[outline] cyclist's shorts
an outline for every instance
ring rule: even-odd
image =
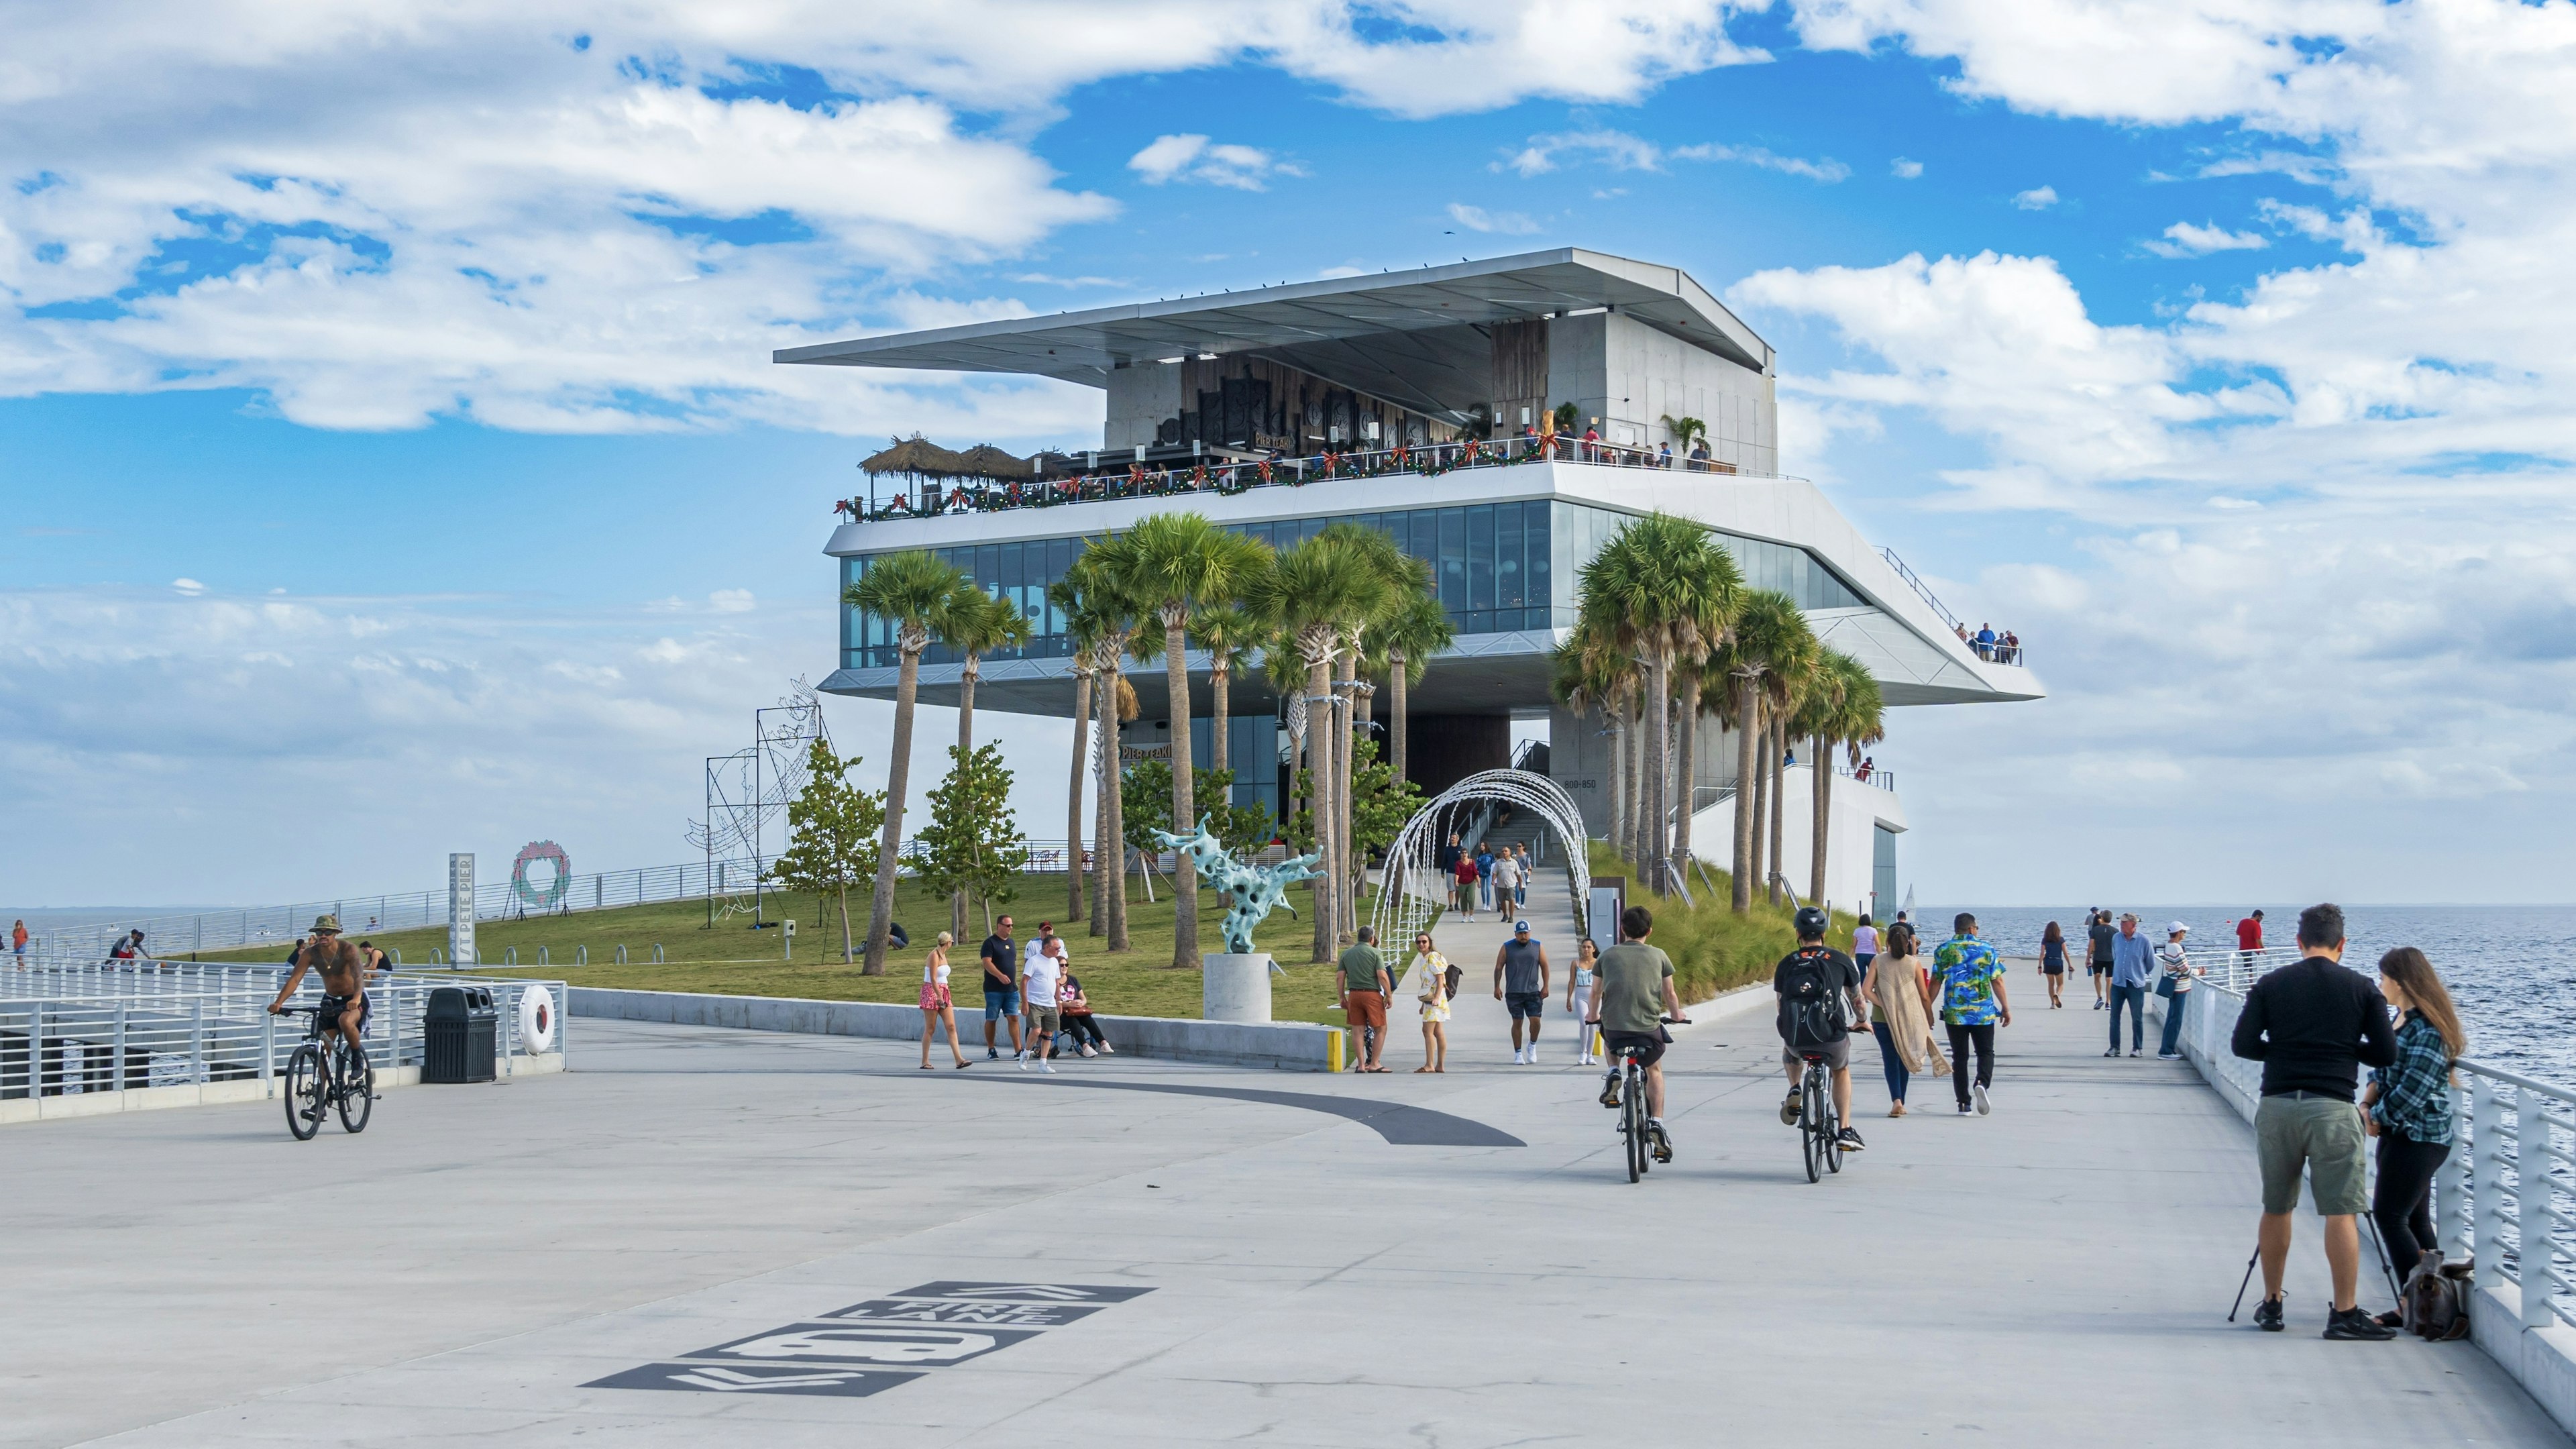
[[[1784,1047],[1782,1057],[1783,1065],[1794,1068],[1802,1066],[1807,1053],[1813,1053],[1823,1058],[1825,1065],[1832,1070],[1847,1070],[1849,1065],[1851,1038],[1846,1036],[1832,1042],[1801,1047]]]
[[[1663,1032],[1648,1033],[1613,1031],[1604,1031],[1605,1054],[1615,1060],[1624,1053],[1633,1050],[1640,1065],[1650,1066],[1659,1061],[1667,1048]]]
[[[325,994],[320,1000],[317,1030],[322,1033],[336,1032],[349,1002],[347,998]],[[370,994],[361,991],[357,999],[359,1007],[359,1031],[362,1036],[371,1018],[372,1003]]]
[[[1506,992],[1506,1002],[1510,1015],[1516,1019],[1541,1019],[1545,1014],[1547,994],[1543,992]]]

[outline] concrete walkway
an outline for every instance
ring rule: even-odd
[[[902,1044],[581,1022],[569,1075],[388,1095],[367,1135],[291,1143],[269,1104],[34,1124],[0,1131],[11,1228],[0,1239],[0,1444],[182,1446],[501,1443],[539,1445],[1378,1444],[1801,1442],[1840,1445],[2562,1445],[2567,1440],[2473,1345],[2323,1343],[2323,1261],[2303,1217],[2284,1336],[2222,1323],[2254,1229],[2248,1132],[2183,1066],[2099,1058],[2100,1014],[2031,1009],[2008,1032],[1992,1118],[1954,1118],[1934,1084],[1916,1117],[1888,1122],[1869,1048],[1860,1098],[1869,1146],[1839,1177],[1807,1185],[1777,1106],[1776,1050],[1761,1012],[1689,1028],[1672,1054],[1677,1163],[1629,1186],[1589,1074],[1561,1065],[1423,1076],[1299,1076],[1077,1061],[1053,1079],[990,1067],[921,1073]],[[1372,1128],[1367,1102],[1405,1103],[1483,1124],[1524,1145],[1444,1146]],[[1336,1099],[1343,1113],[1236,1095],[1248,1089]],[[970,1353],[955,1365],[887,1368],[884,1358]]]
[[[1565,991],[1579,937],[1563,872],[1543,869],[1529,890],[1525,907],[1517,912],[1479,911],[1472,922],[1449,916],[1435,929],[1435,947],[1464,972],[1448,1030],[1448,1070],[1512,1069],[1511,1023],[1506,1004],[1493,994],[1496,958],[1516,919],[1528,919],[1547,954],[1550,969],[1548,1011],[1540,1029],[1541,1066],[1569,1066],[1579,1047],[1578,1023],[1565,1011]],[[1392,1070],[1409,1072],[1423,1062],[1417,994],[1423,989],[1418,973],[1409,969],[1412,949],[1410,940],[1392,943],[1395,964],[1406,973],[1389,1008],[1391,1040],[1383,1061]]]

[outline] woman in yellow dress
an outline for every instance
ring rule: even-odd
[[[1416,934],[1415,954],[1410,964],[1423,988],[1417,999],[1420,1004],[1426,1061],[1417,1073],[1444,1073],[1446,1048],[1445,1025],[1450,1017],[1446,958],[1435,949],[1432,936],[1427,931]]]

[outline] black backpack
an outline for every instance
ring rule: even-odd
[[[1785,1043],[1792,1048],[1829,1045],[1848,1036],[1843,1014],[1845,974],[1829,949],[1813,948],[1798,951],[1783,962],[1777,976],[1779,999],[1778,1027]]]

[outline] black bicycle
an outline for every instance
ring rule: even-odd
[[[372,1068],[364,1051],[341,1036],[336,1021],[325,1027],[317,1007],[295,1007],[282,1014],[302,1014],[311,1019],[306,1039],[295,1048],[286,1068],[285,1110],[290,1131],[298,1141],[311,1140],[334,1107],[346,1132],[355,1135],[368,1126],[374,1100]]]
[[[1800,1127],[1806,1173],[1811,1184],[1818,1181],[1825,1172],[1839,1173],[1844,1151],[1840,1137],[1842,1125],[1835,1112],[1824,1054],[1816,1051],[1801,1052],[1805,1067],[1800,1086]]]
[[[1620,1050],[1618,1105],[1620,1116],[1617,1130],[1621,1133],[1628,1181],[1635,1184],[1647,1173],[1659,1150],[1669,1162],[1669,1145],[1658,1141],[1649,1125],[1644,1064],[1637,1060],[1638,1046],[1630,1045]],[[1660,1018],[1665,1026],[1688,1019],[1667,1016]],[[1598,1030],[1596,1024],[1585,1024],[1583,1031]]]

